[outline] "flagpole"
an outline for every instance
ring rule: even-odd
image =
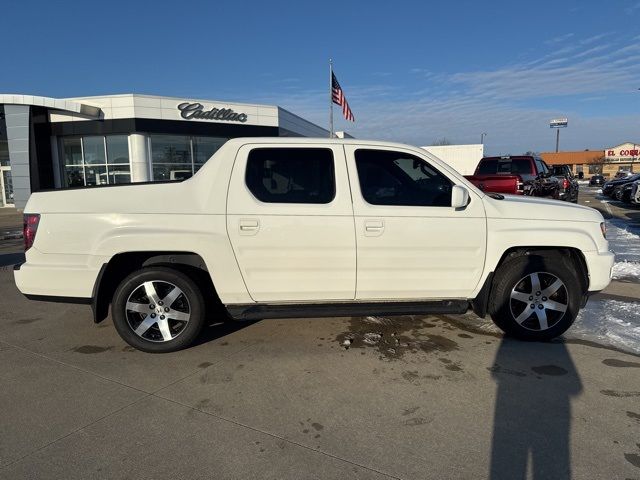
[[[330,106],[329,121],[329,139],[334,137],[333,114],[333,103],[332,84],[333,84],[332,80],[333,76],[332,67],[332,59],[329,59],[329,102]]]

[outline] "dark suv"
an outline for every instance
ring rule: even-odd
[[[635,181],[640,179],[640,174],[635,174],[626,177],[612,180],[605,182],[602,189],[602,193],[607,196],[612,197],[617,188],[623,186],[624,184],[631,183]]]
[[[560,185],[559,195],[559,199],[576,203],[578,202],[579,186],[577,179],[574,176],[571,169],[568,165],[553,165],[552,170],[553,176],[557,178]]]

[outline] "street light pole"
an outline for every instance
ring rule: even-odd
[[[558,153],[559,149],[559,142],[560,130],[558,127],[556,130],[557,133],[556,138],[556,145],[555,152]]]

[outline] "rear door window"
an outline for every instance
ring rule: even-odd
[[[249,153],[247,164],[245,180],[247,186],[251,192],[258,200],[268,203],[328,204],[334,199],[336,191],[333,153],[330,149],[312,148],[256,148]]]

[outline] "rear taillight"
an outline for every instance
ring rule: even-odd
[[[517,193],[522,193],[524,190],[524,184],[521,177],[519,175],[518,178],[516,185]]]
[[[565,190],[569,188],[570,184],[568,180],[568,179],[564,178],[563,181],[562,186]]]
[[[40,214],[24,214],[23,226],[23,230],[24,246],[25,252],[32,247],[33,243],[34,243],[40,218]]]

